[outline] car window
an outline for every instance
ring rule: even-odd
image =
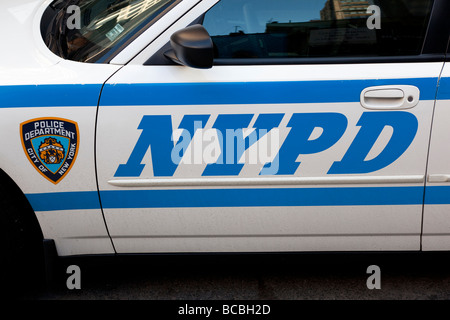
[[[57,0],[52,3],[45,14],[46,25],[42,27],[44,40],[49,48],[56,54],[66,59],[82,62],[103,62],[113,49],[121,46],[135,34],[173,4],[177,0],[79,0],[65,1]]]
[[[224,59],[263,58],[345,57],[400,56],[419,55],[422,49],[429,21],[433,0],[371,0],[367,1],[351,0],[222,0],[205,14],[203,25],[212,37],[215,47],[215,58]]]

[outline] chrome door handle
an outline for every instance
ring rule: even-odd
[[[361,104],[364,108],[372,110],[396,110],[409,109],[414,107],[420,102],[420,91],[416,86],[402,85],[396,85],[392,86],[379,86],[366,88],[361,94]]]

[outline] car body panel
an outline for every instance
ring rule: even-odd
[[[224,65],[202,70],[175,65],[144,65],[166,45],[173,33],[190,25],[215,4],[217,0],[186,0],[181,2],[133,41],[107,64],[90,64],[65,60],[55,55],[46,47],[40,32],[41,17],[52,0],[19,0],[0,3],[0,22],[11,31],[3,34],[4,51],[0,52],[0,144],[2,151],[0,166],[21,189],[34,209],[45,238],[54,239],[59,256],[125,253],[327,251],[448,250],[450,235],[447,194],[448,156],[445,137],[449,135],[446,120],[449,103],[449,69],[442,59],[434,57],[430,62],[335,63],[284,65]],[[269,135],[279,129],[277,155],[296,130],[301,133],[301,126],[290,126],[292,119],[331,119],[328,129],[336,129],[329,146],[306,152],[289,164],[296,169],[288,174],[260,174],[265,163],[252,164],[248,157],[240,170],[222,171],[220,166],[205,175],[206,163],[191,165],[160,161],[153,164],[153,153],[164,154],[158,149],[152,149],[148,140],[140,163],[130,159],[144,133],[152,130],[144,121],[160,115],[164,121],[152,123],[164,131],[155,133],[153,142],[171,137],[176,141],[186,130],[178,130],[184,118],[195,117],[210,133],[217,119],[240,119],[242,129],[254,128],[259,119],[274,121],[269,132],[249,149],[256,150],[269,140]],[[55,182],[36,169],[26,145],[24,124],[51,121],[77,125],[76,155],[61,179]],[[386,125],[373,144],[365,160],[378,159],[398,132],[389,125],[391,118],[406,117],[411,125],[403,127],[410,135],[404,150],[376,170],[366,172],[332,171],[336,164],[349,158],[353,150],[364,150],[364,143],[354,144],[367,130],[363,126],[377,117]],[[364,108],[361,102],[368,87],[375,95],[387,86],[391,95],[400,87],[411,86],[421,91],[417,105],[393,110]],[[329,130],[318,125],[303,142],[307,147]],[[197,133],[190,148],[202,138]],[[338,129],[338,121],[345,121],[345,128]],[[167,173],[155,174],[157,166]],[[136,169],[143,168],[142,172],[129,174]],[[122,165],[126,173],[117,174]]]
[[[0,166],[16,183],[27,196],[36,214],[45,238],[55,240],[58,255],[115,253],[104,222],[98,198],[92,200],[97,204],[88,210],[70,211],[65,210],[53,211],[40,211],[40,203],[44,201],[42,195],[56,195],[71,191],[97,191],[94,155],[95,124],[98,100],[104,82],[121,67],[113,65],[90,65],[64,60],[56,56],[45,46],[40,33],[40,17],[50,1],[16,1],[12,4],[3,2],[0,6],[0,20],[16,32],[5,33],[5,47],[14,48],[13,52],[4,49],[0,54],[2,64],[0,68],[0,92],[2,99],[0,110],[0,126],[2,130],[0,141],[3,150]],[[20,124],[28,120],[62,118],[77,122],[80,131],[78,155],[69,173],[56,185],[44,179],[30,163],[26,155],[21,141]]]
[[[369,64],[350,69],[344,65],[282,66],[217,66],[210,70],[197,70],[174,66],[126,66],[108,81],[103,92],[99,110],[98,135],[99,187],[107,223],[117,251],[127,253],[137,252],[218,251],[272,251],[420,250],[420,242],[424,177],[437,82],[444,63],[418,64]],[[266,181],[258,179],[263,164],[252,165],[247,160],[240,174],[205,176],[206,163],[198,165],[180,164],[172,176],[155,176],[152,153],[158,151],[150,146],[140,164],[145,167],[140,174],[130,177],[117,175],[119,165],[125,165],[139,142],[143,127],[141,121],[148,115],[172,116],[171,132],[178,128],[185,115],[208,115],[209,119],[204,129],[211,129],[217,118],[224,114],[233,115],[251,115],[252,123],[262,114],[282,114],[284,120],[279,124],[281,145],[288,134],[288,122],[295,113],[324,114],[335,113],[343,115],[348,119],[347,131],[335,145],[322,152],[298,156],[302,163],[294,175],[281,175],[275,185],[268,175]],[[333,175],[329,171],[334,162],[342,159],[359,132],[358,123],[363,114],[384,111],[369,111],[360,106],[360,94],[367,87],[389,84],[400,85],[408,84],[420,87],[422,100],[415,108],[401,111],[413,115],[418,119],[419,127],[413,142],[406,152],[394,163],[373,173]],[[385,132],[376,143],[371,157],[376,157],[388,143],[392,133]],[[403,189],[412,187],[417,193],[412,198],[400,199]],[[350,199],[333,198],[332,193],[347,193]],[[116,119],[120,119],[120,130],[111,130]],[[389,193],[397,191],[392,200],[387,200]],[[282,192],[290,195],[284,202]],[[226,184],[226,178],[233,178],[232,183]],[[369,180],[378,177],[385,181]],[[310,201],[300,200],[306,196]],[[411,183],[408,178],[417,179]]]
[[[448,137],[450,136],[450,129],[448,125],[450,101],[450,68],[447,62],[440,81],[435,110],[429,158],[428,171],[428,179],[425,197],[424,217],[423,226],[423,250],[448,250],[450,242],[449,203],[450,205],[449,192],[449,185],[448,173],[450,172],[449,161]]]

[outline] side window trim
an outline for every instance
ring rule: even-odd
[[[379,63],[404,63],[427,62],[442,62],[445,58],[445,54],[420,54],[422,55],[410,56],[397,56],[375,57],[335,57],[327,58],[329,57],[319,58],[280,58],[260,59],[256,58],[252,59],[215,59],[213,64],[218,66],[233,65],[301,65],[324,64],[356,64]]]

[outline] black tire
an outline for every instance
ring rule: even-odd
[[[36,293],[42,291],[44,282],[43,279],[44,272],[43,255],[43,237],[35,214],[23,193],[11,179],[0,169],[0,254],[2,257],[0,265],[0,279],[2,283],[2,295],[6,298],[12,299],[32,297]]]

